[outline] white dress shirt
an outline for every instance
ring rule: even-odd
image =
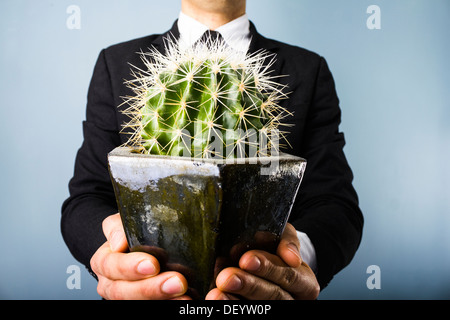
[[[226,24],[219,27],[215,31],[219,32],[229,46],[236,50],[245,52],[247,51],[251,41],[250,34],[250,23],[247,14],[245,14],[240,17]],[[209,28],[208,27],[182,12],[180,12],[178,20],[178,27],[180,34],[180,40],[182,45],[188,47],[192,46]]]
[[[250,22],[246,13],[240,17],[226,24],[221,26],[215,30],[221,34],[227,44],[234,49],[245,52],[248,51],[251,39],[250,32]],[[180,34],[180,41],[183,46],[191,46],[210,28],[182,12],[180,12],[178,20],[178,27]],[[300,242],[300,253],[302,258],[310,267],[317,275],[317,265],[315,249],[307,234],[297,231],[297,235]]]

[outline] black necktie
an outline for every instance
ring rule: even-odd
[[[218,32],[216,31],[210,30],[206,30],[199,40],[196,41],[195,45],[198,45],[200,42],[209,46],[212,43],[223,42],[224,40],[223,36]]]

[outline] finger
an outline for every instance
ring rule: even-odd
[[[109,245],[106,243],[100,247],[91,259],[91,269],[99,276],[103,276],[111,280],[140,280],[158,274],[160,270],[160,266],[156,258],[148,254],[141,252],[126,253],[116,252],[112,252]]]
[[[103,220],[102,226],[104,234],[107,240],[110,245],[112,251],[119,252],[124,252],[128,247],[127,241],[121,219],[119,213],[109,216]]]
[[[250,300],[293,300],[292,296],[286,291],[276,284],[246,272],[238,268],[229,267],[231,268],[224,269],[217,277],[216,282],[217,288],[221,291],[238,295]]]
[[[302,260],[300,254],[300,243],[297,234],[296,229],[292,225],[288,223],[281,237],[280,242],[277,249],[277,255],[287,264],[291,267],[296,268],[302,264]]]
[[[186,299],[185,294],[188,287],[186,279],[180,274],[176,272],[165,272],[156,276],[136,281],[111,280],[104,277],[99,277],[99,284],[97,290],[100,295],[106,299],[111,300],[160,300],[173,299],[179,297]]]
[[[316,299],[320,290],[317,280],[313,272],[306,263],[302,262],[300,266],[295,268],[288,266],[280,257],[261,251],[254,250],[246,253],[242,256],[239,264],[242,269],[254,275],[269,281],[275,283],[298,299]]]
[[[235,296],[229,293],[222,292],[222,291],[216,288],[214,288],[206,295],[205,300],[237,300],[239,299]]]
[[[181,295],[183,296],[173,298],[169,300],[192,300],[192,298],[186,295]]]
[[[252,274],[279,285],[284,289],[290,292],[299,284],[297,282],[298,278],[298,272],[296,268],[293,268],[288,265],[279,257],[263,251],[257,250],[253,250],[245,253],[241,258],[239,262],[240,268]]]
[[[280,257],[268,253],[263,251],[253,250],[245,253],[240,259],[239,266],[244,270],[252,274],[279,285],[282,288],[290,292],[296,291],[299,284],[300,277],[297,268],[293,268],[283,262]]]

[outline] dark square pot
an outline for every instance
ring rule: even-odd
[[[306,160],[287,154],[281,154],[277,157],[267,157],[232,160],[218,160],[146,155],[133,153],[127,148],[120,147],[113,150],[108,156],[109,168],[120,213],[129,245],[130,251],[143,251],[153,255],[160,261],[162,271],[170,270],[179,271],[185,275],[190,286],[189,293],[194,298],[203,298],[214,285],[215,272],[226,266],[236,265],[241,255],[247,250],[262,249],[274,253],[286,224],[306,167]]]

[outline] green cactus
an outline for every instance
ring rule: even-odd
[[[277,147],[283,134],[279,129],[282,120],[288,113],[278,104],[279,100],[286,97],[283,86],[279,85],[269,73],[270,66],[275,60],[271,55],[263,51],[250,55],[231,49],[220,39],[210,39],[193,47],[183,48],[179,42],[172,39],[167,39],[165,55],[153,49],[147,53],[140,53],[147,70],[133,70],[135,78],[127,83],[136,95],[125,100],[131,106],[124,111],[132,120],[123,127],[132,129],[132,134],[126,145],[137,147],[141,152],[158,155],[187,156],[198,158],[236,158],[269,155],[269,150]]]

